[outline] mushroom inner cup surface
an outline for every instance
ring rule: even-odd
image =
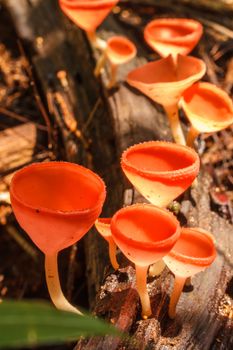
[[[181,232],[181,235],[179,239],[176,243],[171,253],[172,256],[179,258],[179,255],[189,258],[197,259],[205,259],[211,257],[214,253],[215,249],[212,242],[210,242],[210,238],[196,231],[194,235],[190,229],[189,231],[185,232]]]
[[[149,32],[151,36],[153,36],[154,39],[161,40],[167,40],[172,39],[178,37],[185,36],[190,34],[194,31],[192,29],[185,27],[173,25],[168,23],[169,24],[156,24],[149,29]]]
[[[113,54],[121,56],[127,56],[132,54],[133,50],[124,40],[119,40],[115,39],[117,40],[110,40],[108,44],[109,49],[114,52],[113,53]]]
[[[185,92],[183,96],[185,101],[188,105],[188,109],[193,113],[197,115],[203,116],[204,119],[205,115],[207,120],[210,119],[215,122],[223,122],[224,119],[229,119],[229,121],[233,119],[233,110],[231,110],[224,100],[211,91],[209,91],[202,89],[199,90],[190,88]]]
[[[159,211],[155,212],[154,208],[144,208],[143,209],[139,208],[135,208],[132,210],[127,211],[123,211],[118,217],[115,224],[116,229],[120,231],[122,235],[130,239],[143,243],[159,242],[163,240],[167,239],[175,233],[177,229],[177,224],[175,220],[172,220],[166,212]]]
[[[126,156],[127,161],[131,166],[139,169],[143,171],[160,172],[167,172],[179,170],[191,166],[195,161],[193,154],[191,152],[187,152],[182,149],[176,149],[175,147],[167,149],[154,146],[150,148],[130,150]]]
[[[192,77],[200,73],[203,67],[201,65],[201,60],[191,57],[184,56],[178,55],[177,63],[175,64],[171,56],[147,64],[134,70],[128,75],[128,79],[144,84],[169,83],[182,81]]]
[[[44,167],[40,168],[36,167],[32,168],[28,171],[24,171],[20,174],[18,174],[17,178],[14,182],[14,191],[19,200],[32,207],[66,212],[90,209],[97,205],[102,193],[102,185],[92,173],[86,172],[77,168],[72,170],[65,167],[53,166],[55,167]]]

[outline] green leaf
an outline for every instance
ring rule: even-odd
[[[120,335],[120,332],[115,328],[104,322],[99,319],[87,315],[82,316],[71,313],[58,310],[46,303],[42,302],[30,302],[4,301],[0,305],[0,348],[13,347],[19,347],[24,346],[28,347],[40,344],[58,344],[70,341],[74,341],[81,337],[86,337],[96,335]]]

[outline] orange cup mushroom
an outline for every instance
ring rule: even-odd
[[[167,207],[170,203],[187,189],[193,182],[199,172],[200,162],[198,154],[188,147],[168,142],[160,141],[149,141],[132,146],[122,153],[121,166],[123,171],[129,180],[138,191],[151,203],[160,207]],[[158,276],[163,270],[165,266],[162,260],[151,266],[149,272],[150,276]]]
[[[159,208],[149,204],[137,204],[121,209],[113,216],[111,222],[111,229],[114,240],[126,257],[135,264],[137,289],[140,297],[142,308],[142,316],[145,320],[152,314],[149,295],[148,294],[146,282],[148,266],[161,259],[171,250],[179,237],[180,233],[180,226],[178,221],[173,214],[164,209]]]
[[[184,92],[180,102],[181,106],[190,122],[191,126],[187,136],[187,144],[192,147],[194,146],[194,142],[197,136],[201,133],[211,133],[219,131],[228,127],[233,123],[233,104],[231,99],[226,92],[212,84],[205,82],[198,82]]]
[[[79,27],[85,31],[90,41],[94,47],[101,49],[105,49],[106,45],[105,42],[96,36],[96,28],[100,25],[110,12],[119,0],[59,0],[60,7],[65,14]]]
[[[184,55],[188,55],[198,43],[201,37],[203,32],[203,28],[201,24],[197,21],[192,19],[180,18],[162,18],[153,20],[147,24],[144,30],[144,38],[148,45],[154,50],[162,57],[166,57],[171,54],[175,60],[178,54]]]
[[[185,283],[186,279],[191,277],[209,267],[215,259],[216,255],[216,251],[213,237],[210,233],[198,228],[182,228],[180,237],[171,251],[163,259],[168,267],[173,273],[175,276],[175,282],[169,305],[169,318],[174,319],[176,315],[176,306],[178,302]]]
[[[60,286],[57,262],[58,252],[80,240],[91,227],[100,214],[102,209],[106,194],[104,183],[100,177],[88,169],[76,164],[65,162],[46,162],[32,164],[20,170],[13,176],[10,187],[11,202],[14,214],[21,227],[25,230],[32,240],[45,255],[45,261],[46,281],[51,298],[55,306],[60,309],[77,313],[82,313],[70,304],[63,294]]]
[[[129,84],[139,90],[154,101],[161,104],[164,108],[168,116],[173,137],[176,142],[180,144],[185,144],[185,141],[182,129],[179,121],[178,108],[178,103],[182,93],[205,74],[206,66],[202,60],[192,57],[178,55],[176,64],[171,55],[165,58],[152,62],[148,63],[140,67],[135,69],[128,74],[127,81]]]
[[[116,80],[117,70],[118,66],[126,63],[133,59],[137,55],[137,50],[135,46],[132,41],[125,37],[121,36],[114,36],[107,41],[107,45],[106,49],[98,61],[95,70],[95,76],[99,76],[100,72],[106,61],[110,63],[111,70],[110,79],[108,87],[111,88],[116,84]]]
[[[112,265],[115,270],[119,269],[119,265],[116,258],[116,252],[117,248],[116,244],[113,239],[111,231],[110,222],[111,224],[111,218],[98,218],[95,222],[95,226],[97,230],[106,241],[108,242],[109,246],[109,257]]]
[[[180,145],[174,143],[162,141],[148,141],[131,146],[123,152],[121,160],[121,166],[123,171],[129,180],[138,191],[151,203],[160,207],[167,207],[170,203],[187,189],[192,183],[198,174],[200,165],[199,155],[192,149],[186,146]]]

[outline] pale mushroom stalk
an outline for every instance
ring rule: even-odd
[[[175,105],[169,105],[163,106],[167,114],[169,121],[173,137],[176,143],[183,145],[186,145],[185,139],[184,137],[183,130],[182,130],[179,118],[178,108],[177,104],[173,104]]]
[[[119,67],[115,64],[111,63],[110,72],[110,81],[109,79],[108,87],[109,89],[115,86],[116,84],[117,68]]]
[[[145,266],[135,265],[136,271],[136,276],[137,290],[140,297],[142,308],[142,317],[143,319],[147,319],[152,313],[151,308],[149,295],[147,289],[147,274],[148,266]]]
[[[152,277],[159,276],[163,271],[166,266],[166,265],[162,259],[158,261],[157,262],[150,266],[149,271],[149,276]]]
[[[107,60],[107,56],[106,51],[105,49],[104,51],[100,57],[99,58],[96,64],[96,66],[94,72],[95,77],[98,77],[100,75],[101,71],[105,64]]]
[[[78,309],[71,305],[67,299],[65,297],[62,291],[59,278],[58,269],[57,258],[58,254],[56,251],[56,253],[49,255],[45,254],[45,266],[46,280],[49,293],[52,301],[58,310],[59,309],[65,311],[72,312],[77,314],[82,315],[82,314]]]
[[[117,247],[115,243],[113,242],[109,242],[109,253],[110,261],[114,269],[117,270],[119,269],[119,265],[117,261],[116,256]]]
[[[195,140],[200,133],[200,132],[193,127],[191,126],[187,135],[186,141],[187,145],[188,146],[194,148],[194,144]]]
[[[169,307],[168,314],[171,319],[174,319],[176,315],[176,306],[178,302],[184,286],[186,279],[186,277],[184,277],[176,276],[175,278],[173,291],[171,296],[170,301]]]

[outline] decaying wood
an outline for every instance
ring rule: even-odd
[[[137,142],[153,139],[171,139],[167,121],[161,109],[156,105],[124,83],[120,83],[119,88],[109,92],[103,87],[108,78],[108,72],[103,73],[103,80],[96,81],[92,73],[98,53],[92,52],[84,35],[60,13],[55,2],[51,0],[43,1],[31,0],[30,4],[25,0],[12,1],[6,0],[16,24],[20,37],[29,43],[29,53],[45,95],[60,91],[69,99],[69,104],[78,122],[80,132],[88,124],[82,136],[90,142],[86,149],[80,139],[75,138],[62,120],[62,114],[58,107],[58,118],[65,143],[69,141],[76,147],[72,159],[66,147],[65,158],[85,162],[89,153],[93,155],[92,164],[94,169],[101,174],[107,184],[108,200],[102,216],[110,216],[125,203],[141,199],[138,194],[133,192],[132,187],[123,177],[119,168],[120,153],[127,147]],[[92,230],[85,239],[86,264],[90,303],[95,306],[95,313],[115,324],[121,329],[130,333],[131,338],[124,341],[110,337],[82,340],[76,345],[76,350],[105,349],[163,349],[229,349],[233,348],[232,323],[232,268],[233,245],[232,226],[211,210],[209,192],[212,185],[212,178],[202,170],[197,187],[186,193],[182,201],[180,217],[182,224],[201,227],[210,231],[215,235],[218,253],[218,257],[211,268],[193,278],[193,290],[188,290],[183,293],[177,309],[177,318],[172,322],[167,315],[167,308],[174,277],[166,269],[159,278],[148,280],[148,288],[151,298],[154,317],[146,321],[140,320],[140,309],[138,297],[135,287],[135,276],[133,267],[123,258],[121,267],[115,274],[109,267],[105,270],[105,278],[102,284],[104,266],[108,260],[106,245]],[[110,16],[100,33],[102,37],[107,37],[117,32],[126,33],[139,45],[139,57],[144,56],[145,48],[140,40],[140,33],[135,37],[134,27],[115,16]],[[145,58],[138,58],[119,70],[118,80],[122,81],[129,70],[145,62]],[[63,88],[56,77],[59,70],[65,70],[69,87]],[[90,115],[97,102],[100,98],[99,107],[89,123]],[[98,290],[95,304],[93,298]]]
[[[15,127],[12,127],[0,132],[0,170],[1,174],[5,174],[4,173],[28,163],[33,159],[34,149],[36,145],[36,141],[37,129],[35,123],[26,123]]]

